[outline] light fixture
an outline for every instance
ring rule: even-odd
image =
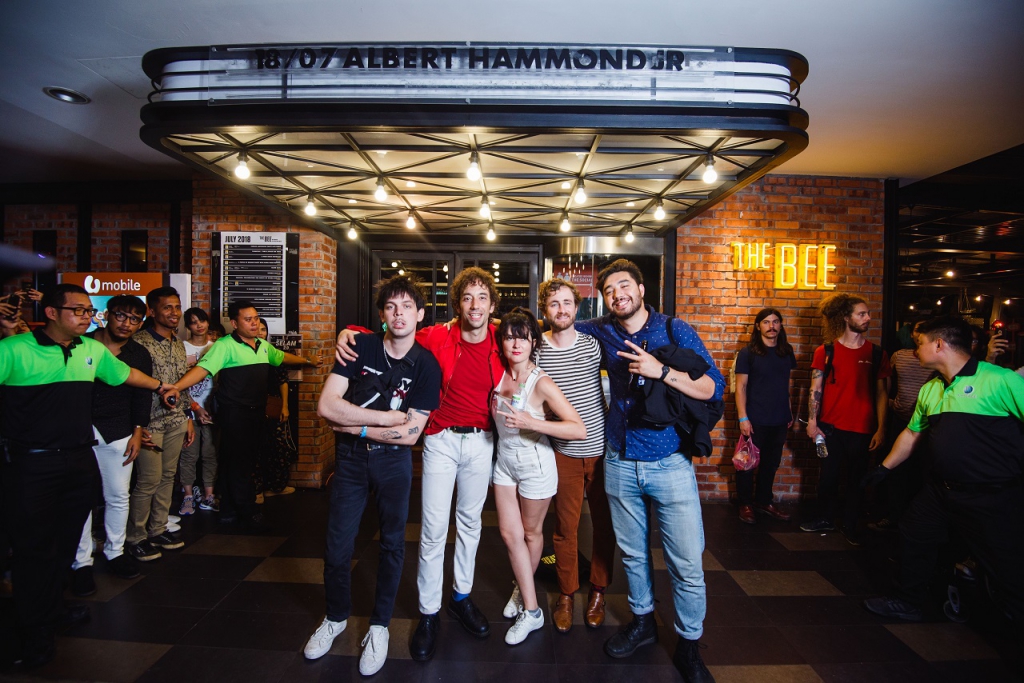
[[[492,268],[496,270],[500,268],[500,264],[498,263],[493,263],[493,264]]]
[[[479,215],[485,219],[490,218],[491,214],[490,206],[488,202],[486,197],[482,197],[481,204],[479,211]]]
[[[375,198],[379,201],[384,201],[388,198],[388,193],[384,182],[382,178],[378,180],[378,182],[374,194]]]
[[[1007,299],[1003,301],[1003,303],[1004,305],[1009,306],[1011,303],[1011,299]]]
[[[348,201],[349,204],[353,204],[357,203],[355,199],[351,199],[352,198],[348,199]]]
[[[569,220],[567,214],[563,216],[563,219],[560,225],[560,230],[563,232],[569,232],[571,229],[571,225]]]
[[[976,303],[977,302],[981,302],[982,301],[982,297],[981,295],[977,295],[975,298]]]
[[[398,271],[398,275],[404,275],[405,273],[404,269],[399,269]]]
[[[624,238],[627,243],[632,243],[635,239],[632,226],[629,226],[626,231]]]
[[[578,183],[577,189],[574,196],[574,201],[578,204],[582,204],[586,202],[587,196],[584,185],[584,180],[581,178]]]
[[[496,234],[494,230],[492,225],[492,227],[490,227],[486,235],[486,238],[490,241],[492,241],[496,239]]]
[[[705,164],[704,172],[702,178],[705,183],[712,183],[716,181],[718,177],[718,175],[714,167],[714,159],[713,155],[708,155]]]
[[[951,278],[955,276],[955,272],[951,269],[945,272],[945,276],[949,278]]]
[[[399,264],[398,263],[397,261],[392,261],[391,263],[391,267],[393,268],[397,268]]]
[[[242,180],[248,179],[250,177],[251,173],[247,165],[247,156],[244,151],[239,153],[238,157],[238,161],[234,171],[236,177]]]
[[[915,310],[915,306],[914,304],[910,304],[908,308],[912,311]]]
[[[494,278],[494,282],[496,283],[500,283],[500,278],[496,276]]]
[[[406,187],[411,188],[417,187],[416,186],[416,182],[410,180],[406,182]]]
[[[561,185],[561,189],[567,190],[571,188],[571,183],[568,181],[563,181]]]
[[[633,207],[635,206],[635,202],[634,201],[630,201],[626,203],[627,208],[628,207]]]
[[[472,152],[470,158],[470,163],[466,173],[467,178],[471,181],[475,182],[480,180],[481,177],[481,173],[479,165],[479,158],[477,152]]]
[[[936,301],[936,305],[940,306],[942,305],[942,301],[941,299]]]
[[[654,213],[654,218],[657,220],[663,220],[666,215],[663,205],[663,203],[659,200],[656,205]]]
[[[350,227],[348,231],[347,235],[350,240],[354,240],[357,239],[358,234],[355,228],[354,227]]]
[[[72,104],[87,104],[92,101],[89,97],[77,91],[67,88],[55,86],[43,87],[43,92],[50,97],[62,102]]]
[[[376,150],[376,153],[381,156],[384,156],[388,153],[387,150]]]
[[[449,267],[447,263],[443,265],[442,271],[446,273],[449,272]]]
[[[309,195],[304,211],[308,216],[312,216],[316,215],[317,211],[316,207],[313,200],[313,196]]]
[[[406,227],[413,230],[416,226],[416,221],[411,210],[408,214],[406,222]]]

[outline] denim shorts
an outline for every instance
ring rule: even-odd
[[[552,497],[556,493],[558,480],[554,452],[550,445],[542,444],[527,448],[513,448],[503,449],[499,440],[498,456],[493,468],[492,481],[493,485],[516,486],[521,497],[533,500],[541,500]]]

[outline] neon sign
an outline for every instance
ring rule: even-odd
[[[807,244],[756,242],[752,243],[732,242],[733,258],[733,270],[738,271],[773,271],[775,289],[826,290],[835,289],[836,285],[830,275],[837,270],[833,262],[837,251],[836,244]]]

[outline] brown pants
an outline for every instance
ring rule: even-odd
[[[555,499],[556,523],[553,537],[559,588],[562,593],[572,596],[579,588],[578,561],[578,532],[585,492],[589,503],[593,532],[593,555],[591,559],[590,581],[593,585],[608,586],[612,579],[612,570],[615,547],[615,540],[605,488],[603,457],[580,458],[568,457],[556,451],[555,455],[558,474],[558,487]]]

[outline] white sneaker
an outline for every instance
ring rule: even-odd
[[[378,625],[371,625],[368,632],[362,641],[363,650],[360,658],[359,667],[360,674],[364,676],[372,676],[382,668],[386,661],[389,642],[389,632],[387,627]]]
[[[513,583],[514,587],[512,594],[503,610],[503,616],[506,618],[514,618],[521,613],[522,613],[524,608],[520,591],[518,584],[514,581]]]
[[[176,524],[181,522],[181,517],[173,514],[169,514],[168,517],[168,523],[172,523]]]
[[[538,617],[531,616],[530,612],[524,609],[518,616],[514,624],[507,632],[505,638],[506,643],[510,645],[516,645],[522,643],[530,633],[541,628],[544,624],[544,617],[542,611]]]
[[[306,659],[313,660],[320,658],[327,653],[330,649],[334,639],[345,630],[347,623],[347,619],[339,622],[332,621],[325,617],[320,625],[315,632],[311,635],[304,648],[303,652]]]
[[[173,533],[180,531],[181,529],[180,525],[176,523],[169,520],[166,526],[166,531]]]

